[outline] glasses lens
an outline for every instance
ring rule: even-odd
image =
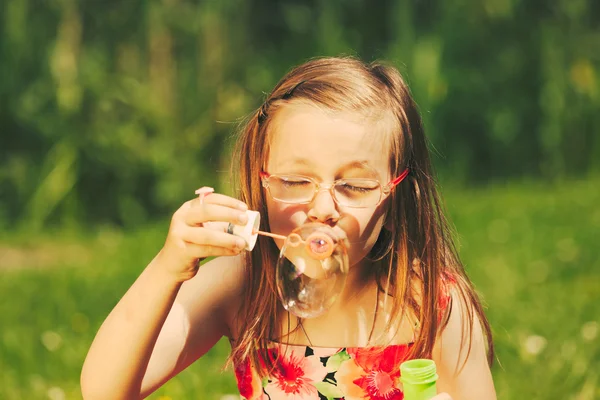
[[[275,200],[291,203],[307,203],[311,201],[314,195],[316,188],[314,182],[304,177],[288,175],[290,176],[277,176],[273,175],[269,177],[268,184],[271,195]]]
[[[346,179],[336,183],[334,190],[337,201],[342,205],[353,207],[368,207],[376,205],[379,203],[381,196],[381,188],[380,184],[377,180],[367,179]]]

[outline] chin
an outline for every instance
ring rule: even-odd
[[[361,263],[365,260],[365,258],[369,253],[369,251],[362,250],[357,254],[352,251],[352,249],[349,249],[349,263],[351,268]]]

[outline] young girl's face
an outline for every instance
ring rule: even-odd
[[[299,175],[312,178],[318,182],[327,185],[339,179],[348,178],[362,178],[377,179],[383,187],[390,181],[389,166],[390,148],[385,134],[379,125],[362,120],[345,113],[325,111],[307,104],[291,104],[283,107],[276,115],[271,124],[269,157],[266,166],[266,172],[273,174]],[[286,204],[275,200],[266,193],[269,223],[272,233],[287,235],[295,228],[308,222],[320,222],[330,225],[343,237],[347,237],[350,265],[358,264],[369,252],[375,243],[382,228],[385,215],[384,200],[380,204],[364,208],[354,208],[340,205],[335,202],[329,190],[321,189],[309,204]],[[278,247],[283,246],[283,241],[276,240]]]

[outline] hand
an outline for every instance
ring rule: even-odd
[[[165,244],[155,259],[156,266],[167,272],[179,282],[191,279],[197,273],[199,261],[210,256],[230,256],[239,254],[244,248],[246,244],[243,239],[225,232],[229,222],[240,225],[247,223],[247,217],[245,211],[249,208],[243,202],[227,196],[213,193],[204,197],[202,201],[198,198],[189,201],[183,204],[173,215]]]
[[[438,394],[432,398],[430,399],[433,400],[453,400],[451,396],[449,394],[445,393],[440,393]]]

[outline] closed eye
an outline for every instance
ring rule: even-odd
[[[367,187],[363,187],[355,186],[347,184],[339,185],[339,189],[346,191],[350,191],[358,193],[367,193],[372,191],[376,189],[377,188]]]
[[[358,180],[345,180],[337,182],[337,189],[343,192],[351,192],[359,194],[362,193],[369,193],[379,189],[379,184],[377,181],[365,180],[356,179]]]
[[[289,188],[296,187],[309,186],[313,184],[310,180],[304,179],[297,177],[279,177],[279,180],[282,185]]]
[[[312,183],[308,181],[296,181],[282,180],[282,183],[284,186],[293,187],[305,185],[309,185]]]

